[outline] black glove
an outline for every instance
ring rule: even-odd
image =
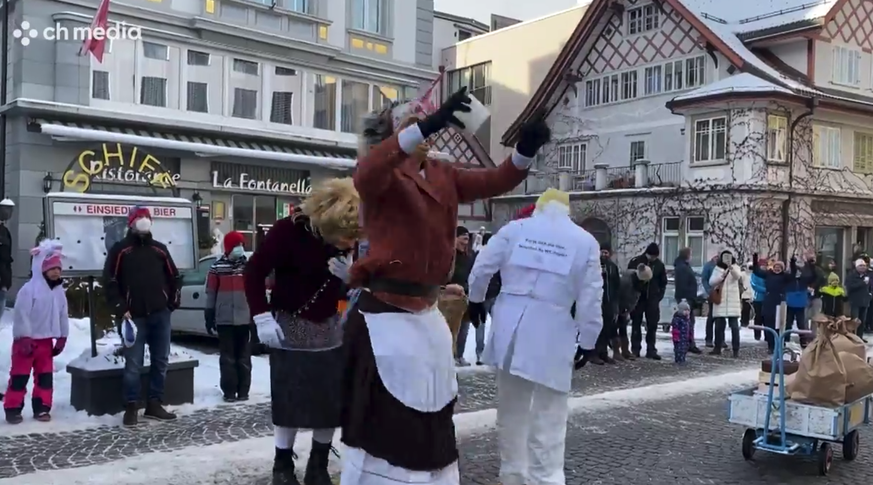
[[[578,370],[585,366],[590,359],[596,352],[593,350],[587,350],[583,349],[579,346],[577,346],[577,350],[574,359],[574,369]]]
[[[470,302],[468,306],[468,314],[470,318],[472,325],[476,328],[484,324],[487,318],[487,312],[485,307],[484,302],[474,303]]]
[[[461,129],[465,129],[465,125],[455,116],[455,112],[471,112],[470,106],[471,100],[467,93],[467,88],[463,87],[458,91],[450,96],[435,112],[423,120],[418,122],[418,126],[425,139],[447,127],[449,123]]]
[[[516,151],[522,156],[529,158],[535,157],[538,150],[551,140],[551,131],[545,120],[545,112],[541,112],[536,115],[530,120],[524,123],[519,130],[519,138],[516,147]]]
[[[753,268],[754,267],[758,267],[758,262],[759,260],[758,253],[754,253],[752,259]]]
[[[215,309],[207,309],[204,311],[205,315],[205,325],[208,335],[214,335],[216,330],[215,313]]]

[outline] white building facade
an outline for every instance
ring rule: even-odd
[[[697,268],[721,249],[731,249],[746,261],[755,253],[768,257],[786,258],[815,251],[845,267],[855,252],[873,245],[873,211],[868,207],[873,193],[873,127],[868,117],[873,107],[873,71],[871,3],[863,0],[792,0],[715,2],[707,0],[594,0],[529,105],[503,138],[511,146],[520,123],[545,108],[555,137],[538,161],[538,170],[527,184],[528,193],[495,200],[495,218],[505,220],[549,185],[573,191],[575,218],[602,239],[609,239],[624,264],[653,240],[662,246],[662,258],[670,265],[681,247],[691,246]]]

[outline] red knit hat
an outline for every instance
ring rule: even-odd
[[[245,239],[242,233],[236,231],[232,231],[224,236],[223,241],[223,246],[225,255],[229,254],[233,248],[240,245],[244,245]]]
[[[536,207],[535,203],[525,207],[519,210],[516,214],[516,219],[523,219],[531,217]]]
[[[131,227],[136,219],[146,217],[144,218],[152,219],[152,216],[148,208],[144,206],[135,206],[130,209],[128,216],[128,227]]]

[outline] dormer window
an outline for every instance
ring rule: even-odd
[[[635,35],[658,29],[660,26],[660,13],[657,7],[653,4],[649,4],[642,6],[628,9],[626,13],[627,17],[627,35]]]

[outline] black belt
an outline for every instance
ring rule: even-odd
[[[373,292],[379,292],[411,297],[437,297],[440,292],[440,285],[430,285],[388,278],[376,278],[369,281],[366,286]]]

